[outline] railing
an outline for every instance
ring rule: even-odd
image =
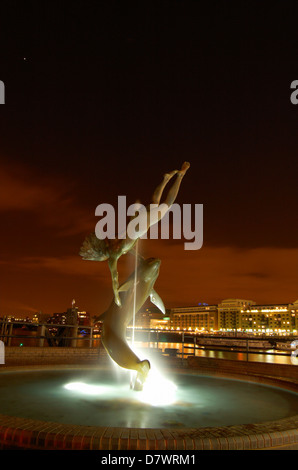
[[[197,349],[214,349],[228,351],[233,347],[238,352],[246,353],[246,360],[248,360],[248,355],[256,349],[261,349],[261,346],[251,346],[256,341],[267,341],[272,343],[272,350],[277,341],[290,341],[297,338],[273,337],[255,337],[243,336],[242,338],[216,334],[196,334],[185,331],[180,331],[160,330],[149,328],[136,328],[134,334],[135,341],[147,343],[149,348],[159,350],[160,343],[181,343],[181,348],[165,347],[164,352],[166,355],[184,358],[190,355],[196,355]],[[100,345],[100,336],[98,328],[89,325],[40,323],[12,321],[5,319],[0,321],[0,339],[4,342],[5,346],[12,346],[13,340],[17,339],[26,340],[34,341],[34,345],[40,347],[46,346],[73,347],[78,347],[84,342],[90,348]],[[14,329],[25,327],[29,331],[24,334],[15,334]],[[237,341],[242,340],[242,347],[238,347],[233,344],[224,344],[232,340]],[[129,342],[132,338],[132,328],[127,328],[127,338]],[[277,355],[281,353],[272,351],[267,353],[264,348],[263,354]],[[209,344],[205,343],[201,344],[203,338],[213,341]],[[36,334],[30,334],[30,330],[34,329]],[[217,340],[220,340],[218,345],[213,342]],[[86,332],[85,336],[81,335],[82,331]]]
[[[25,322],[17,322],[4,320],[0,322],[0,339],[4,342],[5,346],[11,346],[12,339],[34,340],[36,346],[43,347],[47,341],[49,346],[66,346],[77,347],[77,340],[89,342],[89,347],[93,346],[94,341],[98,341],[98,337],[94,337],[94,330],[96,331],[95,327],[93,326],[62,324],[56,324]],[[14,329],[22,328],[23,327],[27,328],[28,334],[13,334]],[[87,337],[77,335],[79,330],[86,330],[89,332]],[[31,329],[36,329],[38,333],[33,336],[28,333]],[[52,330],[57,330],[55,335]]]

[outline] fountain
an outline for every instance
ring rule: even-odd
[[[234,364],[234,373],[221,374],[211,366],[206,374],[191,367],[181,367],[181,363],[175,362],[174,367],[167,367],[147,350],[144,358],[141,351],[137,350],[134,340],[135,315],[148,298],[163,312],[166,312],[162,300],[155,290],[161,262],[154,258],[144,259],[139,253],[137,240],[125,239],[113,241],[102,241],[92,234],[85,239],[80,255],[87,260],[108,261],[112,278],[113,298],[109,307],[99,318],[103,321],[102,342],[108,356],[97,358],[95,364],[74,365],[64,364],[44,366],[40,365],[17,367],[3,367],[0,371],[0,448],[136,450],[165,450],[283,448],[298,449],[297,427],[298,419],[297,383],[293,380],[282,380],[282,375],[275,380],[269,373],[266,377],[253,373],[245,375],[243,364]],[[166,183],[176,174],[177,178],[169,193],[168,206],[174,201],[182,179],[190,164],[184,164],[181,170],[165,175],[162,183],[154,192],[153,201],[158,202]],[[129,278],[119,286],[117,264],[119,257],[133,249],[135,257],[135,269]],[[132,342],[129,346],[126,336],[126,328],[132,320],[133,324]]]
[[[155,282],[159,274],[160,260],[152,258],[145,260],[138,252],[138,241],[149,229],[152,225],[157,223],[164,216],[174,203],[176,198],[183,178],[190,166],[189,162],[184,162],[180,170],[176,170],[165,174],[161,183],[155,190],[152,197],[152,203],[141,213],[138,221],[139,229],[132,237],[126,233],[117,239],[106,239],[93,233],[86,237],[80,252],[81,257],[86,260],[99,261],[108,260],[109,266],[111,272],[114,297],[107,311],[99,317],[103,322],[103,328],[101,338],[102,343],[110,357],[121,367],[137,372],[135,379],[131,385],[134,390],[142,390],[150,369],[150,362],[146,359],[141,361],[135,353],[129,346],[126,339],[126,328],[133,319],[133,339],[134,337],[134,323],[135,315],[149,298],[165,314],[165,309],[161,298],[154,289]],[[135,271],[119,288],[117,265],[119,258],[134,249],[135,258]],[[175,176],[177,176],[166,198],[165,203],[159,204],[166,184]],[[139,259],[139,267],[137,262]]]
[[[137,449],[166,450],[284,448],[297,449],[298,400],[297,393],[283,388],[280,382],[256,383],[245,378],[239,379],[198,374],[192,369],[155,369],[154,358],[150,358],[152,367],[141,392],[130,388],[130,371],[116,370],[110,364],[82,365],[72,366],[68,365],[8,367],[0,371],[0,448],[133,450]]]

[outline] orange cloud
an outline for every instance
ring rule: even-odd
[[[242,298],[254,300],[258,303],[290,302],[298,298],[298,274],[297,269],[298,249],[270,248],[240,249],[228,247],[221,247],[203,246],[199,251],[184,251],[182,243],[175,245],[170,244],[167,246],[167,240],[154,242],[148,241],[147,253],[152,243],[151,255],[160,257],[162,261],[159,278],[155,288],[165,297],[169,306],[182,305],[195,305],[199,302],[217,303],[226,297]]]
[[[0,212],[4,213],[26,211],[35,214],[43,227],[55,227],[56,233],[60,236],[68,236],[92,230],[95,224],[94,214],[87,212],[81,204],[78,197],[75,197],[78,193],[72,181],[65,181],[58,177],[52,178],[46,176],[42,176],[36,171],[20,165],[4,164],[0,169]],[[17,215],[15,215],[16,221],[17,224]]]
[[[107,262],[83,261],[79,254],[80,247],[86,235],[95,229],[95,215],[80,203],[75,186],[71,183],[38,175],[36,171],[18,166],[5,164],[0,170],[0,211],[3,224],[0,239],[2,254],[0,261],[0,282],[3,287],[0,302],[0,315],[21,311],[21,305],[40,310],[51,312],[63,310],[73,297],[80,299],[81,307],[95,314],[105,309],[112,296],[112,284]],[[182,240],[139,240],[139,250],[146,257],[159,257],[162,262],[156,289],[164,301],[166,307],[195,305],[199,302],[216,303],[228,297],[251,299],[259,303],[290,302],[298,298],[298,275],[297,268],[298,250],[293,248],[265,247],[242,249],[224,246],[212,246],[205,243],[199,251],[185,251]],[[118,265],[120,283],[134,270],[134,257],[128,254],[120,258]],[[20,224],[21,215],[26,227],[26,240]],[[13,220],[13,229],[8,230],[5,218]],[[27,213],[31,218],[28,224]]]

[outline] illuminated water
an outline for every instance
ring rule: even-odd
[[[196,356],[211,358],[237,360],[244,361],[248,360],[250,361],[285,364],[291,364],[291,357],[288,352],[282,351],[277,355],[269,354],[274,352],[274,350],[268,350],[266,355],[266,351],[257,351],[246,353],[246,351],[240,351],[235,348],[233,351],[229,350],[219,350],[218,348],[210,349],[198,348],[195,352]],[[13,338],[11,344],[13,346],[18,346],[22,345],[31,347],[37,345],[37,341],[35,337],[37,333],[33,332],[28,333],[26,330],[17,329],[17,334],[21,336],[21,338]],[[174,348],[178,349],[180,354],[182,353],[182,344],[180,343],[159,342],[158,344],[155,342],[147,343],[149,342],[135,342],[138,347],[143,348],[149,347],[152,349],[159,347],[160,352],[164,352],[166,348]],[[79,339],[76,347],[89,347],[89,339]],[[184,344],[184,351],[186,355],[193,355],[193,349],[188,349],[188,346],[193,348],[193,344]],[[94,347],[99,347],[100,343],[100,339],[96,339],[92,342]]]
[[[236,347],[234,350],[215,348],[207,347],[209,348],[197,348],[195,351],[195,355],[201,357],[221,359],[226,359],[244,361],[250,361],[283,364],[292,364],[291,359],[291,353],[288,351],[277,351],[273,349],[269,350],[249,350],[248,355],[246,351],[240,351]],[[171,348],[178,349],[180,356],[184,349],[185,357],[189,355],[193,355],[193,344],[189,344],[185,343],[183,348],[182,343],[171,342],[151,341],[149,344],[148,341],[137,341],[133,339],[132,343],[135,343],[137,347],[143,349],[147,348],[154,349],[158,349],[160,353],[164,353],[166,348]],[[33,347],[38,345],[38,341],[35,337],[38,332],[19,329],[14,329],[14,334],[21,336],[18,338],[12,338],[11,342],[11,346],[21,346],[19,345]],[[77,343],[77,347],[89,347],[90,343],[88,337],[84,338],[78,339]],[[95,338],[92,343],[93,347],[100,347],[100,338]]]
[[[168,384],[155,383],[154,390],[155,396],[162,398],[160,403],[148,404],[152,394],[149,390],[149,397],[141,393],[129,389],[129,374],[122,372],[117,375],[113,370],[92,368],[86,369],[67,368],[56,370],[0,371],[0,414],[71,424],[106,426],[139,427],[156,428],[160,427],[175,428],[217,426],[254,423],[279,419],[298,414],[298,394],[277,388],[235,380],[182,374],[166,377],[174,387],[167,389]]]

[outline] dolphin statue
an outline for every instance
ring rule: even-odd
[[[142,390],[143,385],[150,369],[150,362],[146,360],[141,361],[135,353],[131,349],[126,338],[126,328],[133,318],[134,298],[135,272],[119,287],[119,294],[121,297],[121,306],[118,306],[113,299],[107,311],[102,314],[99,319],[103,321],[103,327],[101,337],[102,344],[112,359],[121,367],[127,369],[135,370],[137,374],[134,385],[130,386],[136,390]],[[137,268],[136,292],[135,305],[135,313],[139,310],[148,298],[150,296],[151,301],[165,314],[165,308],[161,298],[153,288],[156,280],[159,274],[160,260],[155,258],[149,258],[141,261]]]

